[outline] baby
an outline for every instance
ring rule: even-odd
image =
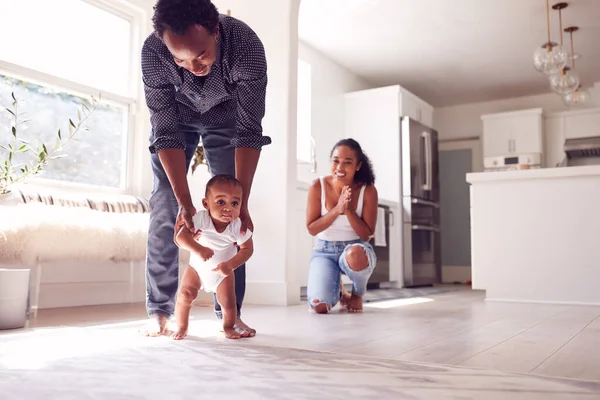
[[[243,192],[240,182],[231,175],[217,175],[208,181],[202,203],[205,209],[198,212],[193,218],[194,227],[197,234],[193,234],[184,226],[176,233],[175,242],[179,247],[190,251],[190,267],[185,269],[177,298],[175,314],[179,329],[171,337],[176,340],[182,340],[187,334],[191,306],[201,288],[208,292],[216,292],[217,299],[223,310],[223,331],[226,337],[232,339],[239,339],[241,336],[234,328],[237,313],[233,271],[241,265],[247,262],[253,252],[252,232],[248,230],[245,235],[240,234],[241,222],[239,218]]]

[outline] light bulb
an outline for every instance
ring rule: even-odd
[[[584,106],[589,102],[591,97],[588,91],[583,89],[580,87],[573,92],[565,94],[561,96],[564,104],[569,107],[580,107]]]
[[[560,72],[550,75],[549,80],[550,86],[552,90],[558,94],[563,95],[567,94],[572,93],[579,87],[580,83],[580,79],[578,75],[575,71],[567,67],[561,70]]]
[[[569,56],[568,52],[564,48],[563,46],[553,42],[549,42],[536,49],[534,53],[533,60],[534,68],[539,72],[549,75],[558,72],[564,68],[567,63]]]

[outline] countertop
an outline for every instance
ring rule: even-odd
[[[484,172],[470,173],[466,174],[466,181],[471,184],[478,183],[500,181],[543,179],[566,178],[573,177],[600,176],[600,165],[592,166],[580,166],[566,167],[546,168],[522,170],[504,171]]]

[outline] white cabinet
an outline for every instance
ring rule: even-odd
[[[568,139],[592,137],[600,136],[600,109],[588,109],[590,110],[573,111],[563,114],[564,122],[565,138]]]
[[[407,90],[399,86],[400,91],[399,100],[399,110],[400,116],[407,116],[419,122],[428,127],[433,127],[433,107]]]
[[[377,180],[377,186],[380,200],[400,203],[400,120],[402,116],[408,116],[431,128],[433,117],[433,108],[425,102],[399,86],[391,86],[349,93],[345,95],[344,116],[344,137],[353,138],[358,141],[365,152],[372,161]]]
[[[555,116],[550,116],[544,119],[544,132],[545,152],[544,150],[545,165],[548,169],[554,167],[563,160],[565,156],[564,149],[565,134],[564,125],[565,120],[563,117]]]
[[[514,154],[543,153],[542,124],[542,116],[543,110],[539,108],[526,110],[495,114],[484,115],[481,117],[483,122],[483,143],[484,157],[504,156]]]
[[[554,167],[565,158],[564,148],[565,140],[600,136],[600,109],[596,108],[592,109],[578,110],[554,113],[545,115],[544,121],[545,167]]]
[[[399,93],[398,87],[384,87],[386,88],[373,89],[350,93],[345,95],[344,120],[344,136],[357,140],[372,162],[376,178],[376,183],[380,199],[391,201],[399,203],[400,199],[400,132]]]

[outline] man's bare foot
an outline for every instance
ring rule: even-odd
[[[349,312],[359,313],[363,311],[363,300],[362,296],[357,296],[359,295],[352,294],[348,302],[347,307]]]
[[[227,339],[240,339],[242,336],[233,328],[223,328],[223,331]]]
[[[185,327],[179,327],[178,330],[172,333],[171,338],[174,340],[180,340],[184,339],[187,335],[188,334],[188,330],[187,326]]]
[[[152,315],[150,320],[146,327],[140,330],[139,332],[142,336],[151,337],[155,337],[167,334],[168,332],[168,326],[169,322],[167,317],[161,314],[157,313]]]

